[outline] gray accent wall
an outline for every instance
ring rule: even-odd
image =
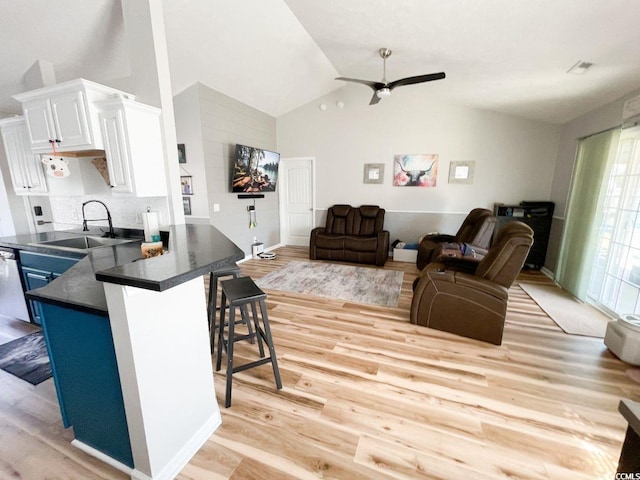
[[[237,143],[273,151],[277,151],[275,118],[197,82],[174,98],[178,142],[186,145],[187,163],[181,166],[194,176],[194,194],[192,198],[192,217],[185,217],[187,223],[202,223],[206,221],[220,230],[242,249],[249,256],[254,237],[267,248],[280,243],[279,205],[277,192],[267,192],[264,199],[255,199],[257,228],[249,228],[249,213],[246,207],[254,205],[254,200],[238,199],[238,194],[231,193],[231,168]],[[201,188],[199,176],[204,176],[206,195],[199,196],[198,192]],[[199,120],[194,124],[194,117]]]

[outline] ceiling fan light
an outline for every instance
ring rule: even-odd
[[[391,94],[391,90],[388,88],[381,88],[383,89],[378,89],[376,92],[376,94],[378,98],[389,97]]]

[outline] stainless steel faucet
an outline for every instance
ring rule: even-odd
[[[108,235],[111,238],[115,238],[115,235],[112,223],[112,218],[109,210],[107,206],[102,201],[96,200],[90,200],[83,203],[82,205],[83,227],[83,231],[89,231],[87,224],[88,221],[100,221],[107,220],[109,228]],[[98,203],[104,206],[107,213],[107,219],[86,219],[85,214],[85,206],[93,202]]]

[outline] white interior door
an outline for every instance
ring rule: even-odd
[[[315,183],[314,174],[315,158],[310,157],[306,158],[283,158],[280,163],[278,189],[280,193],[281,242],[285,245],[308,246],[309,242],[310,231],[315,225]]]

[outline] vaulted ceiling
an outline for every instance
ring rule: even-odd
[[[640,27],[640,3],[636,0],[539,0],[526,2],[515,0],[317,0],[165,0],[164,7],[172,86],[175,94],[197,81],[276,117],[347,84],[333,79],[338,76],[375,80],[382,79],[382,63],[377,50],[384,46],[394,50],[386,65],[388,80],[445,70],[448,78],[438,81],[438,95],[452,102],[553,123],[563,123],[640,88]],[[129,61],[126,49],[121,5],[119,0],[0,0],[0,111],[9,114],[21,110],[11,95],[24,90],[23,75],[37,59],[53,62],[58,82],[80,77],[104,83],[129,75]],[[568,75],[567,70],[578,61],[594,63],[585,75]],[[427,83],[402,88],[429,89],[436,85]],[[359,84],[346,87],[368,89]]]

